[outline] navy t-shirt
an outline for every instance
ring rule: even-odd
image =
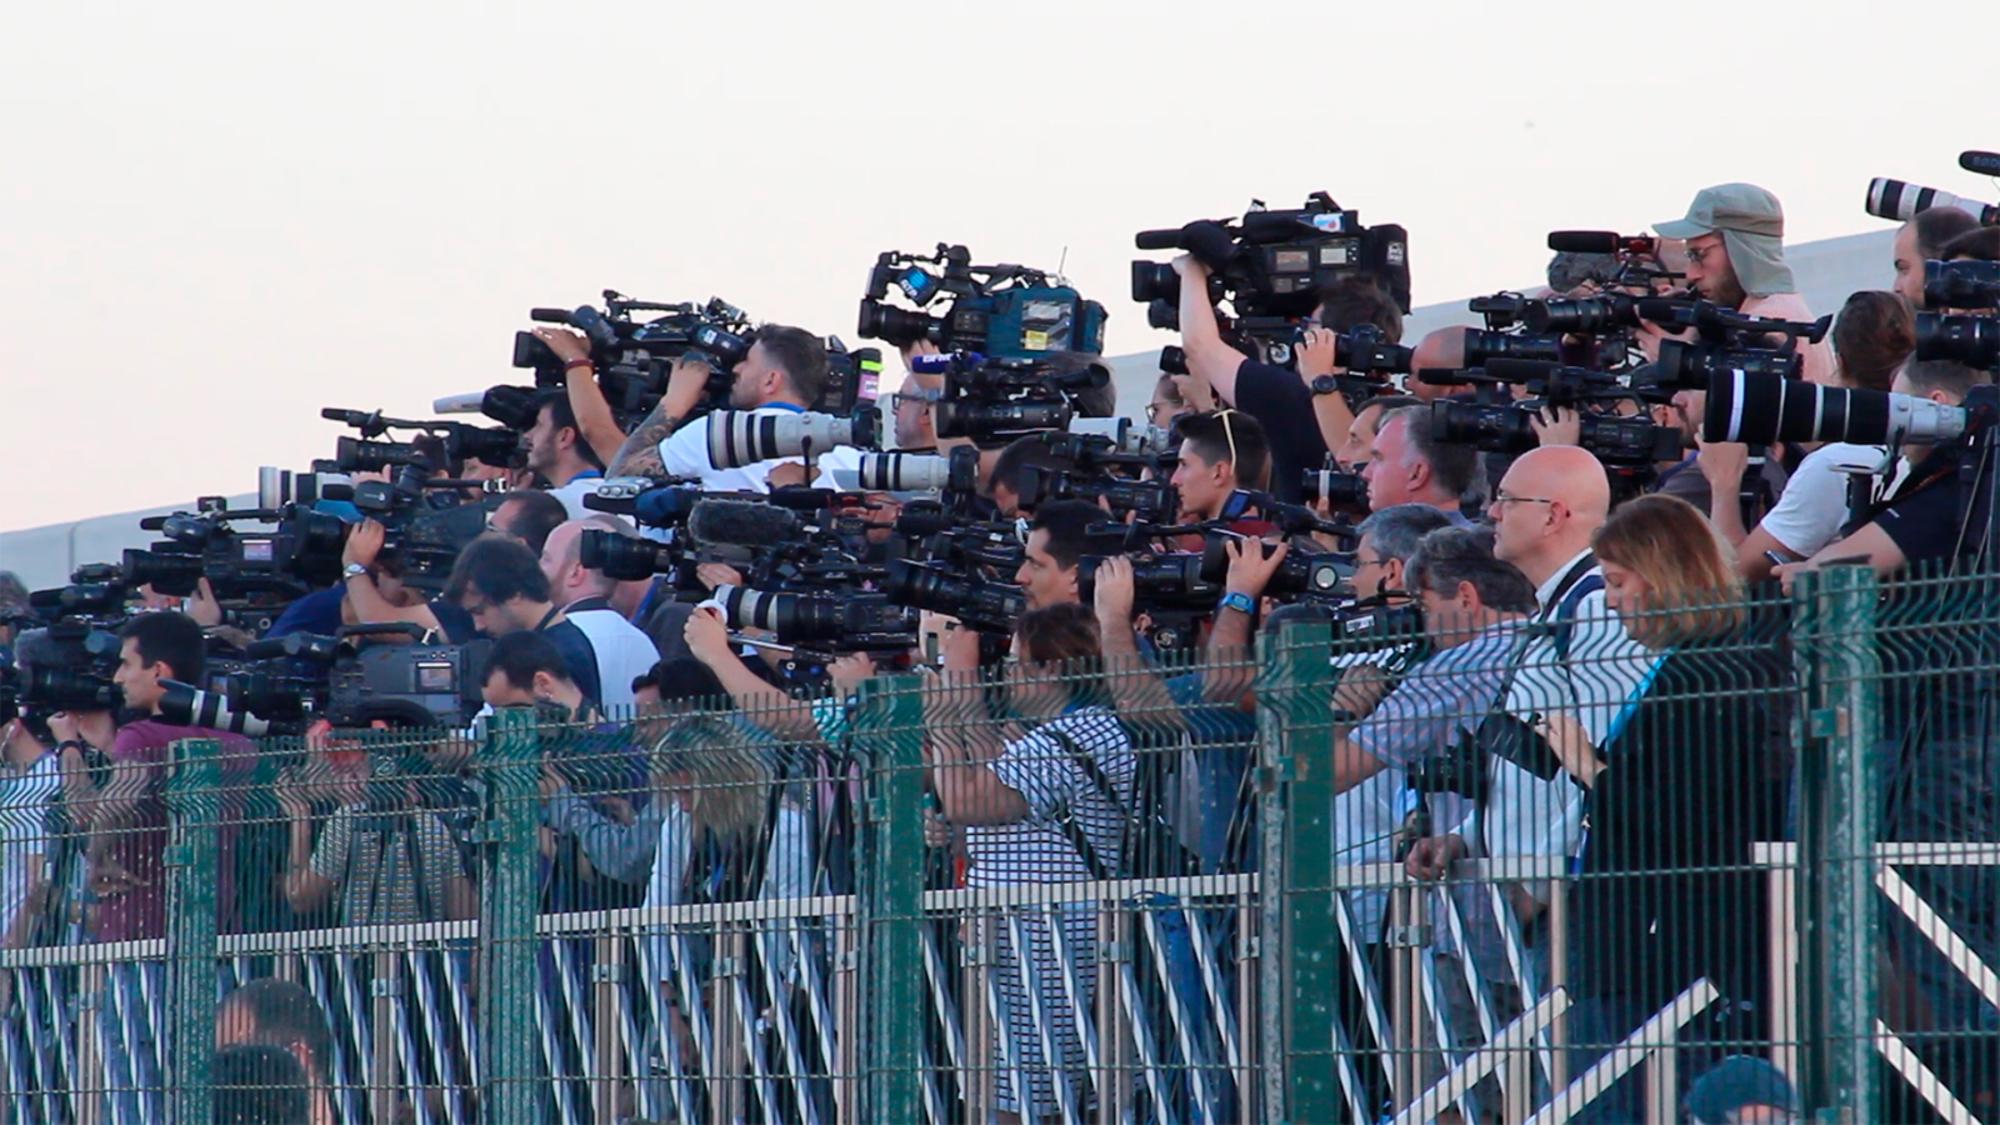
[[[542,636],[549,640],[561,655],[574,683],[579,687],[586,698],[594,703],[602,699],[602,688],[598,673],[595,652],[587,637],[579,627],[565,619],[540,630]]]
[[[1298,503],[1303,501],[1302,476],[1305,470],[1322,468],[1328,452],[1314,410],[1313,395],[1294,370],[1245,359],[1237,370],[1235,407],[1257,419],[1265,431],[1273,473],[1271,492],[1283,502]]]

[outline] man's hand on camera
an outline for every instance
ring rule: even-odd
[[[675,360],[669,374],[667,387],[661,404],[666,415],[677,420],[685,418],[698,406],[705,392],[712,369],[705,361],[685,355]]]
[[[187,599],[184,610],[187,616],[200,626],[211,629],[222,624],[223,611],[208,578],[204,576],[198,579],[196,590],[192,596]]]
[[[1452,864],[1468,856],[1469,848],[1465,840],[1455,835],[1425,837],[1415,842],[1405,860],[1406,872],[1414,878],[1427,881],[1441,879],[1448,873]]]
[[[373,569],[385,541],[386,531],[384,525],[372,519],[364,519],[350,527],[342,552],[344,566],[356,564]]]
[[[1335,374],[1338,337],[1336,333],[1322,328],[1310,328],[1305,330],[1295,352],[1297,370],[1301,379],[1309,388],[1314,378]]]
[[[1730,442],[1711,442],[1697,438],[1698,455],[1697,466],[1714,490],[1734,489],[1739,486],[1746,472],[1748,459],[1748,448],[1746,444]]]
[[[719,613],[710,608],[698,607],[689,616],[684,627],[684,640],[692,654],[705,664],[733,654],[728,629]]]
[[[698,564],[696,572],[697,580],[708,590],[713,591],[717,586],[726,584],[740,588],[745,585],[745,580],[741,572],[726,564],[713,562]]]
[[[1172,375],[1170,379],[1182,400],[1194,413],[1212,413],[1218,404],[1212,387],[1207,380],[1191,375]]]
[[[587,341],[582,335],[571,330],[546,326],[541,326],[533,329],[533,334],[545,343],[556,356],[566,364],[579,360],[590,359],[590,353]]]
[[[1575,446],[1580,443],[1581,429],[1581,415],[1576,409],[1569,407],[1544,405],[1529,417],[1529,424],[1541,446]]]
[[[1276,574],[1288,552],[1287,544],[1267,545],[1256,539],[1235,539],[1224,544],[1228,562],[1225,587],[1226,593],[1240,593],[1254,599],[1260,596],[1272,577]]]
[[[1114,629],[1129,629],[1132,623],[1135,604],[1135,586],[1132,564],[1128,557],[1121,555],[1105,558],[1095,573],[1093,598],[1094,609],[1102,631],[1107,633]]]
[[[48,727],[58,745],[74,741],[81,741],[80,724],[76,716],[66,711],[57,711],[48,717]]]
[[[1334,711],[1362,718],[1371,715],[1389,691],[1390,679],[1377,665],[1359,664],[1344,670],[1333,694]]]

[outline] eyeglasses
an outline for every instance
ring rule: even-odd
[[[1685,253],[1690,263],[1697,265],[1705,264],[1705,259],[1710,255],[1722,250],[1723,246],[1718,244],[1698,248],[1691,245],[1686,248]]]
[[[1149,422],[1156,425],[1160,424],[1164,415],[1184,408],[1183,404],[1176,402],[1163,400],[1150,402],[1146,408],[1146,415]]]
[[[1555,500],[1547,498],[1516,496],[1504,493],[1496,493],[1492,502],[1495,507],[1518,503],[1530,503],[1553,504]]]
[[[939,391],[924,389],[894,392],[888,397],[892,411],[907,405],[926,407],[938,401],[941,396]]]

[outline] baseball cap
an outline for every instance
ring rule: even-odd
[[[1799,1113],[1798,1097],[1791,1083],[1782,1072],[1766,1060],[1737,1054],[1725,1059],[1702,1075],[1689,1092],[1684,1107],[1687,1114],[1705,1125],[1724,1125],[1732,1112],[1751,1107],[1773,1107],[1792,1114]]]
[[[1763,188],[1748,183],[1730,183],[1705,188],[1698,192],[1683,218],[1655,224],[1654,230],[1664,238],[1689,239],[1717,231],[1730,231],[1743,234],[1783,238],[1783,210],[1776,197]]]

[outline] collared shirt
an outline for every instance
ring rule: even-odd
[[[1508,662],[1523,622],[1517,617],[1486,625],[1468,641],[1441,651],[1412,670],[1351,735],[1351,742],[1389,766],[1404,769],[1444,749],[1463,734],[1474,731],[1499,697]]]
[[[584,506],[583,501],[586,496],[595,495],[603,480],[603,473],[591,470],[579,474],[564,485],[546,490],[550,495],[562,502],[569,519],[581,519],[600,514]]]

